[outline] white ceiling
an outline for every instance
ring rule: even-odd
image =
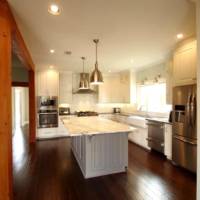
[[[50,15],[47,11],[49,0],[28,0],[24,1],[18,0],[8,0],[33,58],[35,64],[38,69],[47,67],[50,65],[54,65],[59,69],[78,71],[82,70],[82,66],[81,56],[87,56],[86,65],[87,71],[91,71],[94,65],[95,57],[95,48],[92,39],[96,38],[100,38],[99,51],[99,67],[104,72],[109,70],[118,71],[130,68],[137,68],[159,62],[167,57],[176,43],[177,43],[176,34],[180,32],[184,33],[185,37],[195,34],[195,4],[188,0],[59,0],[55,0],[61,5],[62,9],[61,15],[57,16]],[[64,55],[65,50],[71,50],[73,55]],[[50,54],[48,49],[55,49],[55,54]]]

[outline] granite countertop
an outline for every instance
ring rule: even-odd
[[[104,134],[113,133],[127,133],[132,132],[136,130],[136,128],[131,127],[125,124],[120,123],[116,122],[96,116],[91,116],[93,117],[66,117],[68,118],[63,117],[62,120],[66,128],[71,136],[86,135]]]

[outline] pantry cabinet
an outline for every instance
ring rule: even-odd
[[[57,71],[53,70],[44,70],[42,71],[38,71],[36,75],[36,80],[37,92],[37,96],[58,96],[59,94],[59,73]]]
[[[196,40],[188,41],[186,41],[177,48],[174,54],[173,63],[173,78],[174,86],[183,85],[193,84],[196,83],[196,79],[197,63],[197,44]]]
[[[122,73],[117,73],[106,75],[104,75],[104,82],[103,84],[99,86],[99,103],[130,103],[131,99],[131,93],[130,86],[131,88],[130,76],[130,72],[120,72]]]

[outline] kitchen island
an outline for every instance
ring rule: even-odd
[[[94,177],[121,172],[125,172],[128,165],[128,133],[132,132],[136,129],[127,125],[116,122],[106,119],[99,117],[67,117],[62,119],[64,125],[68,131],[72,141],[71,144],[71,148],[85,178],[89,178]]]

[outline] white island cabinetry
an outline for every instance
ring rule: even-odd
[[[135,129],[123,124],[118,123],[110,120],[99,117],[85,117],[81,118],[75,117],[71,118],[63,119],[64,124],[68,131],[71,137],[71,144],[72,150],[80,167],[83,174],[85,178],[89,178],[94,177],[121,172],[125,172],[128,165],[128,134]]]
[[[84,135],[80,136],[72,137],[72,143],[71,147],[73,152],[85,178],[89,178],[104,175],[121,172],[124,172],[128,166],[128,134],[122,133],[114,134],[105,134],[107,135],[101,134],[88,136]]]

